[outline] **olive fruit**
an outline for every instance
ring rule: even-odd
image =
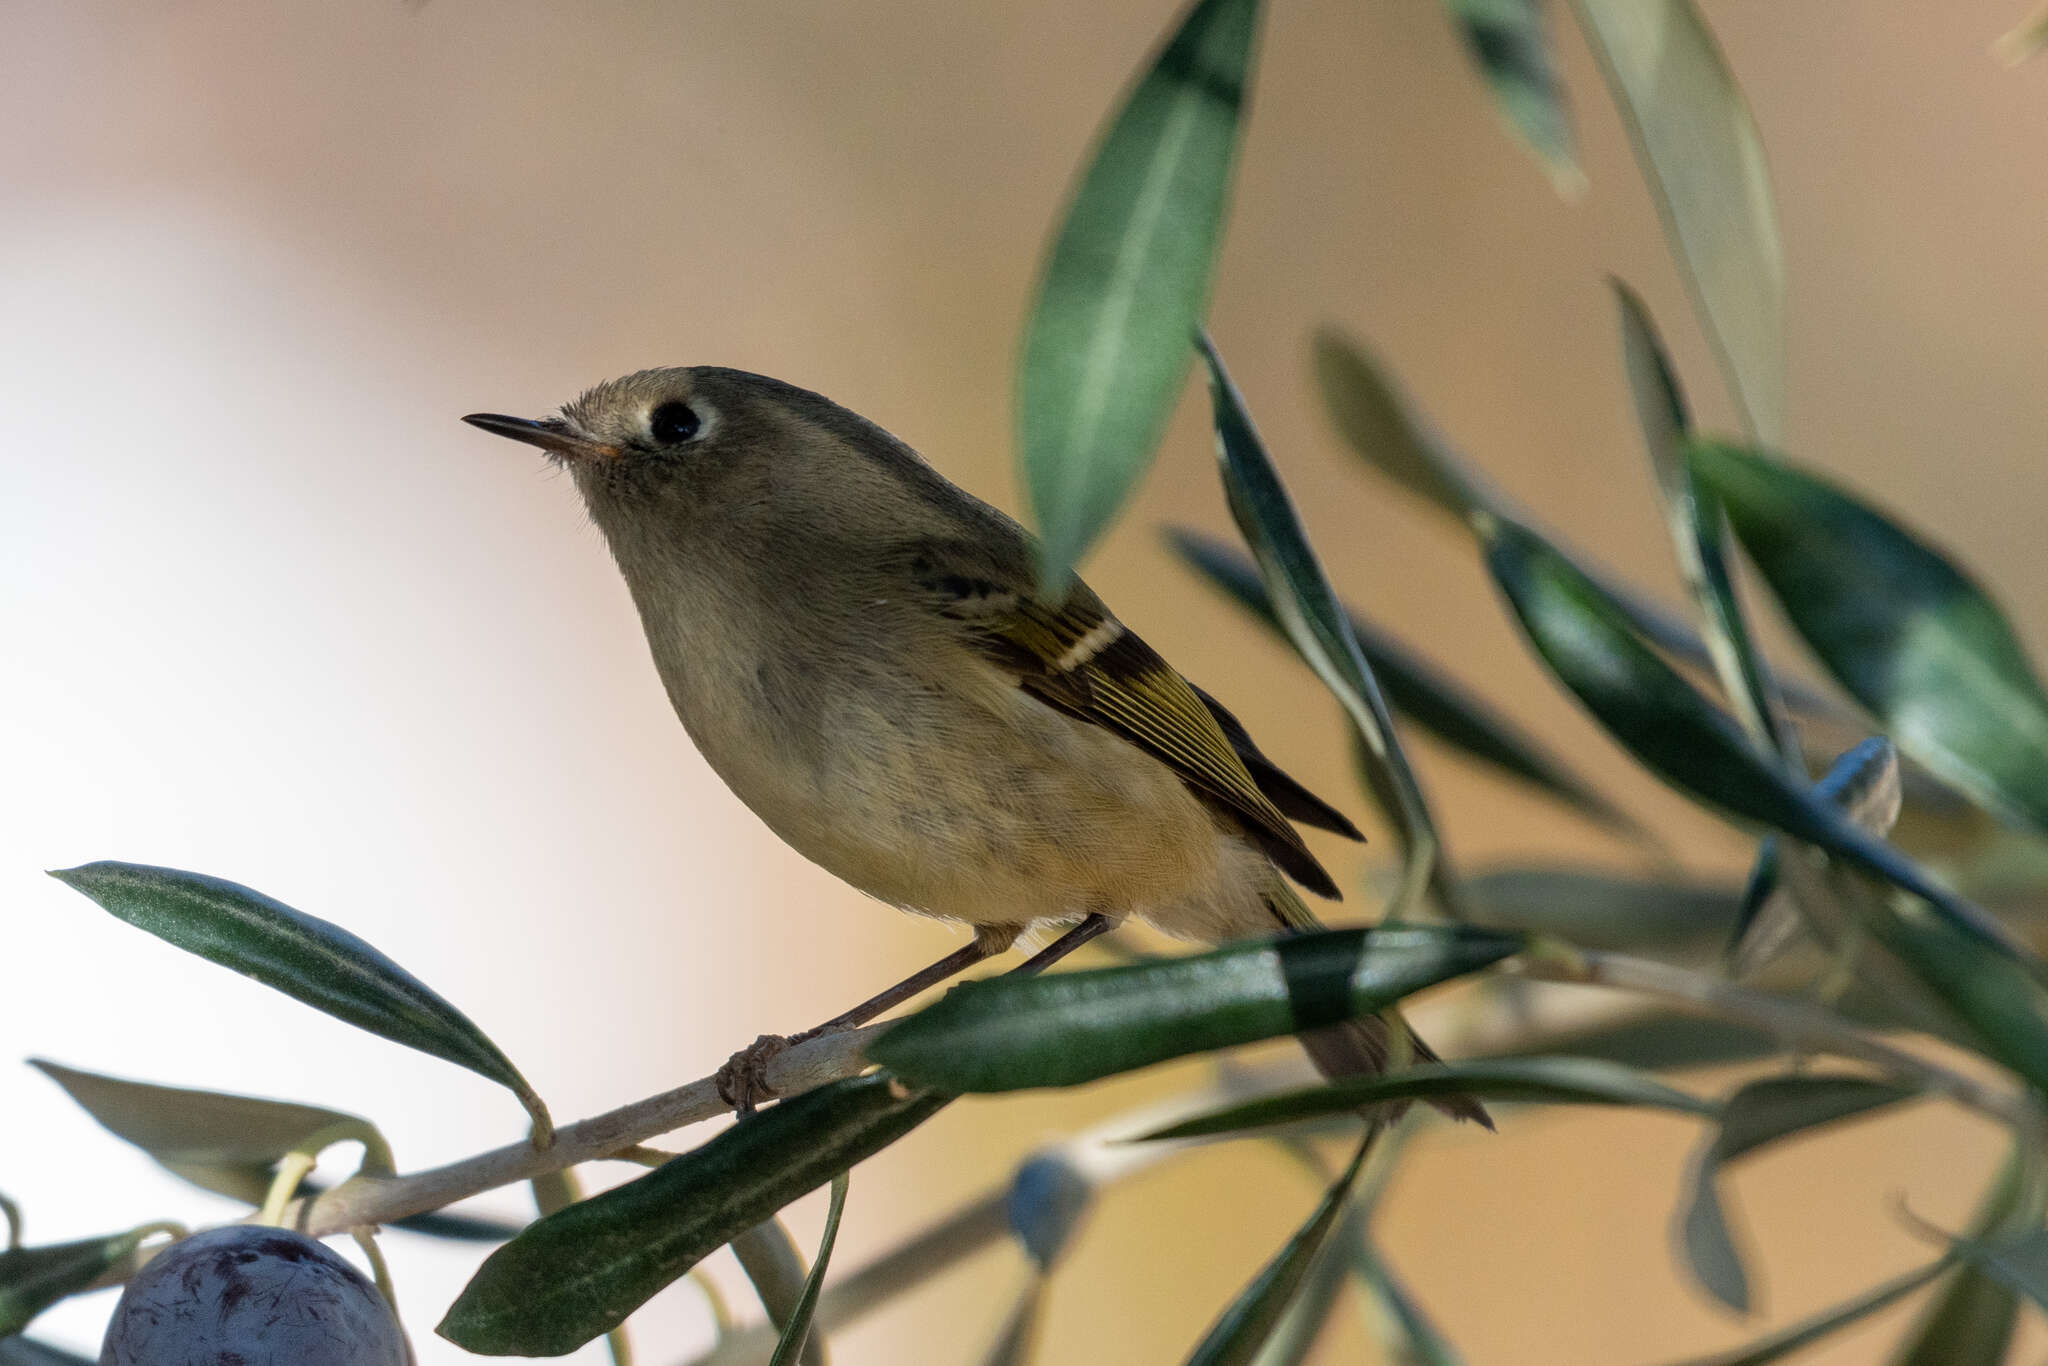
[[[410,1366],[412,1355],[397,1317],[375,1286],[345,1260],[319,1242],[282,1228],[242,1225],[206,1231],[177,1242],[148,1262],[128,1285],[115,1310],[102,1346],[100,1366],[303,1366]]]

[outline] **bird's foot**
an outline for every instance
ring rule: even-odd
[[[809,1034],[793,1036],[762,1035],[750,1045],[734,1053],[713,1077],[719,1097],[742,1116],[751,1113],[762,1100],[776,1099],[777,1093],[767,1080],[766,1070],[770,1062]]]

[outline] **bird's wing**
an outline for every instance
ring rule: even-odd
[[[1077,580],[1063,603],[1043,602],[1025,576],[1009,572],[969,545],[926,543],[908,554],[909,574],[939,614],[959,623],[969,644],[1016,679],[1018,687],[1050,707],[1112,732],[1167,764],[1191,789],[1232,818],[1282,869],[1311,891],[1337,900],[1341,893],[1282,812],[1263,790],[1205,698],[1145,642],[1112,616],[1091,590]]]
[[[1229,710],[1203,689],[1192,683],[1188,684],[1211,713],[1262,794],[1289,819],[1361,842],[1366,838],[1347,817],[1315,795],[1263,754],[1242,724]]]

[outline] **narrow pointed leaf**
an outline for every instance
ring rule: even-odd
[[[1025,1285],[1018,1293],[996,1337],[981,1362],[981,1366],[1027,1366],[1035,1350],[1047,1287],[1047,1277],[1035,1267]]]
[[[1932,880],[1906,856],[1857,827],[1844,813],[1799,785],[1753,747],[1737,725],[1634,636],[1618,607],[1590,580],[1527,527],[1500,518],[1489,526],[1487,562],[1528,636],[1554,672],[1623,747],[1661,779],[1716,810],[1770,827],[1818,846],[1863,871],[1925,899],[1956,924],[2024,961],[2031,957],[1988,915]]]
[[[1371,757],[1366,773],[1376,797],[1401,835],[1406,861],[1402,896],[1394,903],[1394,914],[1404,914],[1431,887],[1447,902],[1453,895],[1441,870],[1441,843],[1419,783],[1408,762],[1377,683],[1307,537],[1298,514],[1214,346],[1205,335],[1198,342],[1210,376],[1220,466],[1231,511],[1257,562],[1276,614],[1289,640],[1340,702]]]
[[[1474,514],[1488,512],[1528,524],[1529,518],[1490,483],[1409,402],[1395,377],[1361,344],[1332,329],[1322,330],[1315,338],[1315,368],[1326,406],[1346,443],[1376,469],[1461,523],[1477,526]],[[1557,551],[1602,589],[1638,633],[1668,655],[1696,669],[1713,670],[1714,657],[1696,630],[1679,615],[1650,600],[1581,553]],[[1800,682],[1778,678],[1782,700],[1803,716],[1854,722],[1839,704]]]
[[[779,1217],[773,1217],[737,1235],[730,1245],[778,1335],[793,1321],[809,1274],[794,1239]],[[806,1343],[805,1356],[806,1366],[823,1361],[822,1347],[817,1343]]]
[[[1187,1366],[1250,1366],[1288,1309],[1349,1197],[1377,1131],[1368,1131],[1344,1172],[1334,1182],[1310,1218],[1219,1318],[1188,1358]]]
[[[1344,607],[1350,628],[1391,709],[1461,752],[1545,792],[1596,821],[1637,838],[1651,839],[1633,819],[1609,802],[1514,723],[1401,641],[1365,621],[1355,610]],[[1184,560],[1272,629],[1285,634],[1255,562],[1235,548],[1198,532],[1174,527],[1168,533],[1169,543]]]
[[[138,1248],[143,1240],[162,1226],[152,1226],[123,1233],[57,1244],[18,1247],[0,1251],[0,1339],[21,1332],[38,1314],[61,1299],[84,1290]]]
[[[1519,1041],[1491,1056],[1506,1058],[1530,1056],[1568,1056],[1610,1062],[1647,1071],[1676,1070],[1712,1066],[1776,1056],[1786,1051],[1783,1042],[1773,1034],[1749,1026],[1660,1009],[1614,1021],[1543,1034],[1529,1041]]]
[[[848,1175],[843,1169],[831,1180],[830,1201],[819,1248],[796,1305],[772,1355],[769,1366],[791,1366],[804,1357],[810,1343],[812,1323],[823,1281],[834,1247],[849,1186]]]
[[[1585,177],[1579,166],[1565,92],[1556,68],[1543,0],[1446,0],[1447,6],[1470,53],[1490,87],[1503,118],[1526,145],[1540,157],[1558,192],[1572,199],[1584,191]]]
[[[1764,1366],[1789,1358],[1829,1336],[1895,1304],[1933,1281],[1949,1265],[1944,1261],[1925,1266],[1885,1282],[1849,1300],[1725,1353],[1690,1359],[1675,1366]]]
[[[1580,948],[1649,953],[1666,958],[1706,958],[1727,937],[1737,906],[1738,890],[1725,883],[1621,875],[1590,869],[1539,867],[1495,868],[1466,880],[1467,898],[1472,922],[1497,928],[1558,936]]]
[[[465,1015],[369,943],[337,925],[293,909],[240,884],[197,873],[116,862],[100,862],[52,874],[118,917],[187,951],[230,968],[359,1028],[467,1068],[512,1090],[532,1117],[537,1145],[552,1142],[552,1126],[544,1104],[502,1052]]]
[[[2019,1309],[2017,1291],[1981,1266],[1962,1265],[1949,1276],[1940,1293],[1916,1315],[1915,1323],[1890,1358],[1890,1366],[1997,1366],[2006,1360]],[[1968,1230],[1971,1239],[2000,1238],[2040,1230],[2044,1189],[2039,1179],[2029,1179],[2030,1138],[2021,1136],[1981,1201]],[[1963,1248],[1955,1247],[1933,1268],[1938,1271],[1963,1259]]]
[[[908,1091],[884,1072],[831,1084],[764,1109],[650,1173],[544,1218],[487,1258],[436,1330],[468,1351],[485,1355],[560,1355],[615,1327],[647,1299],[743,1231],[903,1136],[944,1105],[949,1097]]]
[[[1947,557],[1845,490],[1756,451],[1717,443],[1697,443],[1689,450],[1694,477],[1724,503],[1737,535],[1798,631],[1836,679],[1880,720],[1900,750],[2010,823],[2048,834],[2048,698],[2012,627],[1991,597]]]
[[[1106,969],[980,980],[955,987],[935,1004],[891,1027],[869,1045],[867,1055],[915,1083],[971,1093],[1073,1085],[1174,1058],[1300,1032],[1384,1009],[1413,992],[1499,961],[1522,948],[1520,936],[1456,926],[1405,925],[1306,934],[1266,943],[1239,943],[1199,955]]]
[[[538,1214],[542,1217],[554,1214],[586,1197],[581,1179],[573,1167],[540,1174],[530,1182]],[[606,1334],[607,1351],[615,1366],[632,1366],[633,1354],[625,1323],[620,1323]]]
[[[1703,324],[1749,431],[1768,441],[1778,439],[1783,423],[1785,355],[1783,251],[1763,148],[1746,103],[1709,30],[1691,0],[1575,0],[1583,27],[1609,82]]]
[[[1352,1251],[1364,1231],[1357,1198],[1352,1201],[1316,1256],[1299,1290],[1253,1361],[1253,1366],[1304,1366],[1336,1310],[1351,1271]]]
[[[1197,0],[1106,128],[1079,183],[1047,260],[1023,343],[1017,396],[1021,470],[1042,538],[1041,581],[1058,586],[1116,513],[1153,456],[1188,371],[1187,342],[1205,313],[1222,233],[1258,26],[1259,0]]]
[[[1708,1116],[1716,1115],[1720,1107],[1677,1090],[1631,1068],[1576,1058],[1539,1058],[1423,1065],[1371,1078],[1344,1081],[1287,1092],[1221,1108],[1139,1136],[1144,1140],[1170,1140],[1248,1131],[1355,1111],[1366,1105],[1463,1094],[1482,1100],[1535,1103],[1640,1106]]]
[[[1923,904],[1896,903],[1875,905],[1862,921],[1882,946],[1902,961],[1968,1028],[1971,1042],[2048,1096],[2048,993],[2035,970],[1934,915]]]
[[[1389,1366],[1463,1366],[1463,1357],[1425,1311],[1368,1238],[1358,1251],[1359,1272],[1375,1299],[1385,1323],[1383,1337],[1389,1340]]]
[[[1723,1109],[1720,1127],[1693,1163],[1689,1198],[1680,1218],[1680,1243],[1694,1276],[1723,1303],[1745,1312],[1751,1307],[1748,1280],[1715,1189],[1719,1173],[1725,1165],[1772,1143],[1915,1097],[1919,1092],[1909,1087],[1852,1076],[1801,1075],[1772,1078],[1753,1083],[1736,1092]]]
[[[1690,411],[1644,302],[1619,279],[1611,281],[1620,313],[1625,366],[1639,422],[1660,492],[1681,571],[1708,627],[1705,638],[1721,685],[1735,711],[1760,745],[1796,761],[1797,749],[1779,725],[1775,685],[1750,632],[1735,586],[1726,550],[1725,520],[1717,501],[1699,496],[1689,472],[1685,449],[1690,432]]]
[[[255,1168],[265,1172],[282,1157],[320,1139],[327,1143],[355,1140],[364,1144],[369,1166],[387,1172],[391,1169],[388,1146],[373,1124],[359,1117],[311,1105],[131,1081],[70,1068],[40,1058],[29,1062],[56,1083],[106,1129],[170,1167]]]

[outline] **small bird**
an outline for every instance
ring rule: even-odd
[[[1350,822],[1266,759],[1233,714],[1174,670],[1077,579],[1050,596],[1038,585],[1035,541],[1017,522],[949,482],[904,442],[825,397],[772,378],[723,367],[652,369],[597,385],[547,419],[470,414],[469,424],[540,448],[569,471],[628,584],[670,701],[697,748],[732,791],[794,849],[863,892],[903,909],[972,926],[972,943],[798,1038],[859,1024],[1009,946],[1033,927],[1072,926],[1022,967],[1033,972],[1128,918],[1177,937],[1211,943],[1317,927],[1318,921],[1287,880],[1328,899],[1340,895],[1291,822],[1362,838]],[[1435,1057],[1394,1015],[1336,1025],[1302,1036],[1313,1059],[1330,1075],[1374,1074],[1395,1059]],[[743,1111],[770,1094],[760,1067],[791,1040],[768,1035],[730,1061],[718,1078],[725,1099]],[[1477,1101],[1453,1096],[1437,1102],[1448,1114],[1487,1122]]]

